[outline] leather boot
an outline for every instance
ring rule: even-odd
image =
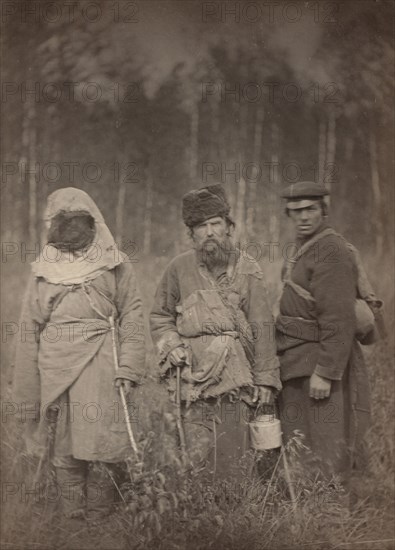
[[[85,461],[73,459],[73,463],[65,467],[61,466],[55,466],[59,498],[60,502],[61,512],[66,518],[83,518],[86,513],[86,487],[88,463]]]
[[[119,495],[116,484],[117,483],[116,474],[112,464],[100,463],[93,463],[89,470],[87,486],[87,502],[88,518],[91,520],[96,520],[108,515],[112,512],[114,505],[119,499]]]

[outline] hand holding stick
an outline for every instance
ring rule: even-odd
[[[179,435],[182,461],[185,467],[187,460],[186,444],[184,428],[182,420],[181,409],[181,367],[177,365],[176,370],[176,422]]]
[[[137,460],[139,460],[139,453],[137,445],[134,436],[130,419],[129,412],[125,395],[124,389],[121,384],[118,389],[120,393],[122,406],[124,412],[129,439]],[[112,343],[114,363],[115,371],[117,372],[119,368],[118,361],[118,357],[116,344],[116,340],[115,325],[113,316],[110,316],[109,319],[112,337]]]

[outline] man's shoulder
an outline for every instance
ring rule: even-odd
[[[325,261],[329,263],[333,263],[341,261],[347,261],[351,260],[350,253],[350,245],[343,235],[331,229],[322,232],[322,235],[319,234],[311,240],[311,244],[307,248],[304,255],[308,258],[314,258],[314,262],[321,261]]]
[[[352,258],[350,254],[350,244],[342,234],[335,232],[324,235],[318,242],[318,246],[316,251],[321,259],[326,258],[329,262],[344,261],[348,262],[348,260],[352,262]]]
[[[346,239],[343,235],[331,228],[328,228],[328,230],[322,232],[322,236],[319,238],[319,242],[323,242],[327,243],[331,242],[335,243],[340,247],[346,249],[347,245],[348,244]]]

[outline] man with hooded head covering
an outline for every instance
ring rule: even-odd
[[[286,259],[282,275],[284,286],[280,304],[280,313],[276,323],[277,333],[276,337],[283,388],[279,400],[283,433],[286,442],[295,435],[295,429],[304,435],[304,443],[310,451],[304,457],[305,472],[315,478],[317,465],[321,474],[330,479],[335,474],[344,484],[348,481],[351,466],[355,463],[369,419],[369,389],[368,376],[358,341],[369,343],[374,331],[373,316],[367,304],[373,310],[380,305],[368,281],[356,249],[330,227],[327,221],[328,205],[325,199],[329,192],[325,187],[313,182],[298,182],[286,188],[281,196],[286,200],[286,213],[294,225],[296,252],[293,258]],[[362,317],[358,312],[363,305]],[[311,468],[307,466],[309,457]]]
[[[45,437],[49,422],[56,416],[56,430],[53,445],[53,458],[63,511],[68,517],[85,515],[87,501],[93,512],[107,511],[114,497],[114,486],[108,473],[113,466],[129,456],[131,450],[118,389],[121,385],[127,394],[139,383],[143,372],[145,353],[142,305],[133,268],[126,255],[119,251],[99,210],[93,201],[84,191],[73,188],[63,188],[49,195],[45,218],[48,229],[48,242],[37,261],[32,263],[32,272],[26,292],[21,315],[21,327],[27,334],[18,344],[15,366],[14,398],[25,412],[25,418],[35,416],[26,435],[28,448],[33,454],[42,455],[47,444]],[[112,337],[110,333],[110,316],[115,318],[118,329],[118,346],[119,368],[115,374]]]
[[[230,208],[222,185],[213,185],[186,193],[182,200],[183,219],[190,232],[194,248],[178,256],[171,261],[161,278],[150,317],[151,333],[158,352],[162,375],[167,379],[171,400],[176,401],[179,390],[188,459],[194,467],[226,477],[232,471],[236,475],[242,471],[236,465],[247,449],[249,412],[248,404],[257,399],[263,404],[272,403],[274,394],[280,389],[279,366],[271,331],[273,320],[268,304],[263,274],[255,261],[236,247],[232,238],[234,223],[230,216]],[[181,384],[178,388],[176,371],[181,368]]]

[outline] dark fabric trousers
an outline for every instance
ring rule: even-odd
[[[232,403],[227,395],[218,400],[214,398],[205,400],[200,400],[192,404],[187,408],[183,405],[183,419],[188,455],[193,466],[198,469],[203,468],[207,474],[220,478],[243,476],[240,466],[242,460],[249,448],[249,437],[248,424],[251,412],[250,407],[240,399]]]
[[[304,461],[309,462],[311,467],[320,471],[327,477],[337,474],[343,482],[348,478],[351,466],[352,448],[350,421],[351,412],[349,396],[348,377],[341,381],[332,381],[331,393],[328,399],[316,400],[309,397],[309,389],[310,377],[302,377],[285,381],[279,399],[280,417],[283,433],[284,444],[290,443],[291,438],[303,434],[302,442],[311,452],[302,453]]]
[[[310,457],[318,468],[326,477],[337,474],[344,483],[349,479],[352,467],[363,471],[367,461],[367,452],[364,437],[370,424],[370,390],[367,371],[362,352],[358,343],[355,339],[347,367],[343,374],[342,380],[332,382],[330,395],[327,399],[317,400],[309,398],[309,385],[310,377],[300,377],[283,381],[283,389],[279,397],[279,409],[283,432],[284,443],[288,443],[296,431],[304,435],[304,443],[311,451],[310,456],[305,452],[303,466]]]

